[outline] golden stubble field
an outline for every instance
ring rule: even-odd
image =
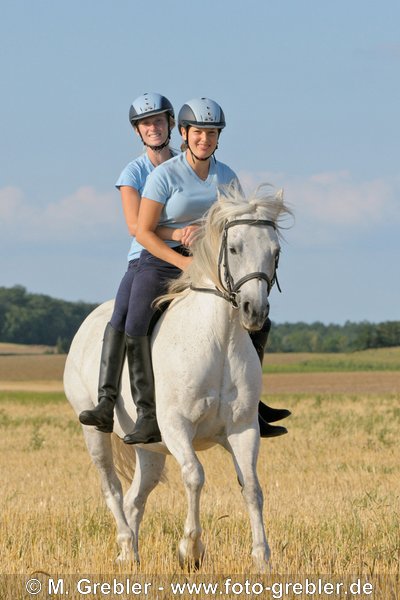
[[[383,577],[385,590],[375,597],[384,600],[397,597],[400,553],[399,504],[400,494],[399,428],[400,422],[400,373],[396,372],[294,373],[264,375],[269,404],[291,408],[293,415],[287,421],[289,436],[262,441],[258,470],[265,498],[265,520],[272,553],[272,575],[275,579],[330,576],[340,580],[360,576],[373,581]],[[96,470],[91,463],[75,416],[59,389],[63,357],[17,357],[0,357],[0,396],[1,516],[0,533],[1,547],[0,572],[4,574],[27,574],[41,571],[50,575],[90,573],[103,574],[159,574],[169,577],[180,574],[176,553],[184,522],[186,503],[179,471],[172,457],[167,460],[167,481],[159,486],[150,497],[141,530],[141,565],[116,566],[114,561],[117,555],[114,522],[102,498]],[[219,447],[199,455],[207,473],[201,506],[206,556],[198,575],[205,578],[224,574],[239,577],[253,573],[250,555],[250,526],[229,455]]]

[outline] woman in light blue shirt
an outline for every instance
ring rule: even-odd
[[[167,98],[157,93],[147,93],[138,97],[130,106],[129,119],[135,132],[141,138],[146,152],[126,165],[115,185],[120,192],[125,220],[132,239],[128,257],[128,267],[117,292],[113,314],[105,329],[102,350],[98,391],[98,404],[94,409],[83,411],[79,416],[80,422],[86,425],[95,426],[102,432],[113,432],[113,411],[119,391],[121,374],[125,356],[125,330],[130,331],[130,324],[132,309],[132,301],[131,292],[140,254],[143,248],[136,239],[136,232],[140,201],[148,175],[158,166],[179,153],[169,147],[171,131],[175,124],[173,107]],[[157,233],[161,238],[175,234],[173,228],[157,228]]]
[[[179,276],[192,260],[187,250],[196,226],[192,224],[200,219],[216,200],[218,186],[235,183],[240,186],[236,174],[226,165],[216,160],[214,156],[221,131],[225,126],[224,112],[217,103],[207,97],[188,101],[179,112],[178,125],[186,147],[186,151],[157,167],[147,178],[141,201],[137,229],[137,240],[146,248],[141,253],[131,292],[133,312],[126,338],[127,355],[132,397],[137,408],[137,421],[133,432],[125,436],[124,442],[130,444],[159,442],[161,438],[156,417],[150,345],[150,327],[154,313],[152,304],[156,297],[165,292],[169,281]],[[269,436],[278,435],[286,432],[286,428],[269,426]],[[176,234],[162,238],[159,233],[158,227],[174,230]],[[278,420],[288,415],[288,411],[276,411],[271,420]]]

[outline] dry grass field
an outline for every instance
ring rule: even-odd
[[[51,346],[37,345],[18,344],[12,343],[8,343],[0,342],[0,356],[9,355],[29,355],[52,354],[56,353],[56,348]]]
[[[400,415],[400,374],[399,370],[301,373],[296,367],[292,373],[266,372],[264,384],[270,405],[289,407],[294,414],[287,421],[289,436],[262,441],[258,470],[265,498],[265,520],[272,553],[272,578],[276,581],[298,581],[323,577],[328,580],[370,580],[375,586],[374,599],[387,600],[398,597],[400,549],[400,466],[399,437]],[[116,551],[114,522],[103,501],[96,472],[86,452],[79,425],[61,390],[62,356],[24,356],[0,356],[0,452],[2,468],[0,499],[1,513],[0,534],[1,546],[0,573],[20,575],[42,572],[49,575],[94,573],[109,577],[128,573],[137,578],[158,574],[170,581],[181,576],[176,557],[177,545],[182,531],[186,505],[180,474],[173,459],[167,459],[168,477],[150,496],[141,531],[141,565],[115,566]],[[223,574],[239,581],[251,576],[256,581],[250,558],[250,531],[247,515],[229,456],[218,447],[199,455],[207,473],[201,507],[206,556],[197,578],[206,582]],[[310,357],[270,355],[265,363],[283,365],[300,363]],[[30,596],[13,596],[0,585],[0,597],[12,600]],[[261,598],[306,597],[299,594],[278,596],[278,592]],[[378,364],[382,358],[375,352]]]

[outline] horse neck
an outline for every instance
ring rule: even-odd
[[[240,323],[238,310],[233,308],[230,303],[224,299],[212,294],[207,294],[195,291],[196,295],[196,299],[202,306],[202,312],[204,309],[205,303],[207,303],[207,315],[205,319],[212,331],[219,339],[222,348],[227,348],[231,341],[235,338],[246,333]],[[194,305],[194,309],[197,314],[200,309]]]

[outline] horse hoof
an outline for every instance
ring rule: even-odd
[[[252,552],[253,563],[259,573],[266,574],[270,574],[272,569],[271,570],[272,565],[271,560],[271,553],[269,547],[265,549],[259,550]]]
[[[203,557],[197,558],[199,559],[194,559],[190,560],[186,558],[182,558],[179,554],[179,563],[182,570],[188,573],[194,573],[200,570],[203,561]]]
[[[178,558],[181,569],[187,572],[196,572],[201,568],[205,554],[205,550],[202,543],[198,544],[198,548],[196,550],[195,556],[188,556],[188,550],[186,541],[182,540],[179,545]]]
[[[138,567],[140,564],[140,559],[138,555],[135,555],[131,552],[128,554],[124,552],[124,553],[121,552],[116,559],[115,562],[118,565],[125,565],[128,563],[133,563],[137,565]]]

